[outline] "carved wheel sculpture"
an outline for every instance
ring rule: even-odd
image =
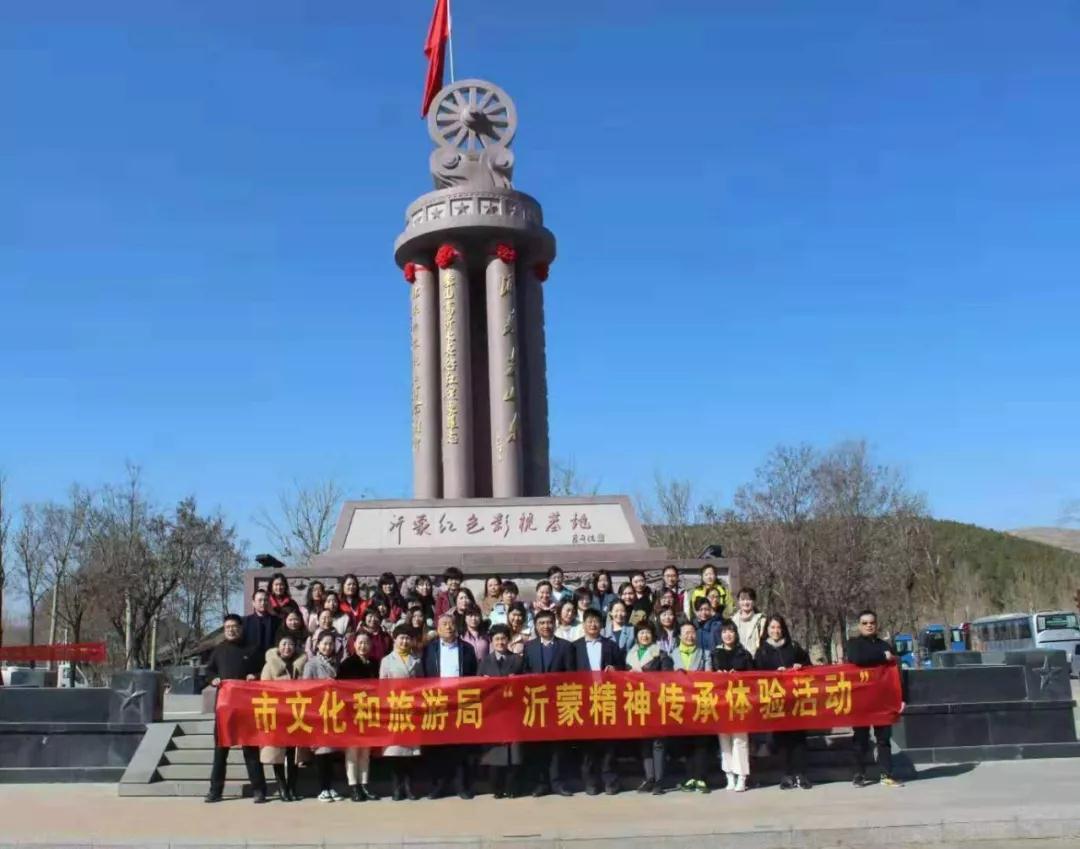
[[[508,148],[517,129],[517,117],[513,102],[501,88],[487,81],[471,79],[451,84],[439,92],[428,114],[428,127],[430,136],[440,147],[454,149],[460,152],[478,152],[493,146]]]

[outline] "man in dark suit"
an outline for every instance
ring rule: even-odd
[[[575,671],[572,646],[568,641],[555,637],[555,614],[551,610],[538,612],[533,625],[538,636],[525,644],[523,673],[549,674]],[[572,792],[564,786],[561,776],[561,767],[567,746],[558,742],[530,743],[526,750],[526,769],[535,773],[535,783],[532,795],[537,798],[553,792],[563,796],[571,796]]]
[[[242,630],[242,641],[256,652],[257,661],[261,664],[264,660],[267,650],[276,646],[276,632],[282,621],[269,611],[268,600],[268,593],[262,589],[254,591],[252,598],[253,613],[244,616]]]
[[[595,673],[624,669],[624,659],[622,653],[613,641],[600,635],[604,616],[598,611],[591,609],[585,612],[583,619],[584,636],[574,642],[576,668],[580,671],[591,671]],[[600,791],[597,778],[602,779],[605,791],[609,796],[619,793],[618,779],[614,769],[614,743],[610,741],[589,741],[582,744],[582,776],[587,795],[597,795]]]
[[[477,676],[478,664],[473,646],[458,639],[456,625],[452,614],[444,613],[437,621],[438,640],[434,640],[425,647],[422,654],[423,676],[427,678],[453,678]],[[458,796],[463,799],[472,799],[474,794],[471,788],[470,764],[473,747],[444,745],[430,748],[430,766],[433,782],[428,798],[437,799],[445,795],[446,784],[452,779]]]

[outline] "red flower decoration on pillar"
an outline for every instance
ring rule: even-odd
[[[441,269],[449,268],[459,257],[459,252],[452,246],[448,244],[444,244],[438,250],[435,257],[436,265]]]
[[[544,282],[548,279],[549,273],[549,263],[536,263],[533,267],[533,271],[534,275],[539,282]]]
[[[415,282],[416,276],[416,272],[418,267],[416,263],[410,262],[406,262],[403,268],[404,279],[411,284]]]
[[[513,264],[516,260],[516,251],[511,245],[504,243],[498,243],[494,249],[494,255],[500,260],[507,264]]]

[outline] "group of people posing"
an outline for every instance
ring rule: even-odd
[[[286,576],[278,572],[252,596],[253,614],[225,617],[224,638],[209,659],[208,676],[216,687],[222,679],[366,679],[445,678],[617,670],[645,673],[672,670],[728,672],[798,669],[812,664],[807,652],[791,638],[785,617],[758,612],[753,588],[741,588],[734,600],[712,565],[706,564],[695,587],[684,591],[677,566],[666,566],[659,589],[650,588],[643,572],[636,572],[616,590],[607,571],[594,574],[585,587],[569,589],[561,569],[553,566],[537,585],[533,603],[525,605],[514,582],[489,576],[479,603],[456,568],[447,569],[438,593],[430,577],[417,576],[406,594],[393,574],[380,575],[377,591],[365,596],[356,575],[342,577],[339,592],[313,581],[302,603],[293,599]],[[565,760],[576,749],[585,793],[619,793],[616,754],[633,754],[641,766],[639,792],[661,794],[671,785],[688,792],[710,793],[708,770],[718,751],[727,789],[740,793],[748,788],[751,743],[747,734],[718,735],[629,741],[599,741],[430,747],[389,746],[380,751],[390,770],[393,800],[416,799],[413,763],[422,756],[429,779],[427,798],[439,798],[453,789],[462,799],[472,798],[475,768],[487,767],[495,798],[572,794],[565,780]],[[346,799],[334,786],[334,750],[242,747],[255,802],[267,801],[262,764],[272,764],[282,801],[297,800],[298,767],[313,759],[319,779],[321,802]],[[770,735],[784,766],[783,789],[812,787],[806,773],[806,731],[783,731]],[[847,645],[847,659],[862,666],[891,662],[891,647],[877,636],[877,616],[867,609],[859,617],[860,634]],[[379,799],[369,783],[372,750],[354,746],[343,751],[349,798],[357,802]],[[874,727],[883,784],[899,785],[891,774],[890,727]],[[864,785],[871,729],[856,729],[856,785]],[[207,802],[221,800],[228,748],[216,752]],[[676,786],[665,780],[669,766],[682,760],[684,774]]]

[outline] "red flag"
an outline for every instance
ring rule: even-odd
[[[420,117],[425,117],[436,93],[442,88],[445,58],[445,49],[450,33],[449,0],[436,0],[423,52],[429,61]]]

